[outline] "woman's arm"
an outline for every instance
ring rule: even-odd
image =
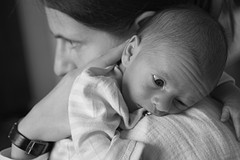
[[[33,107],[31,111],[23,118],[19,124],[18,129],[20,133],[21,133],[29,139],[34,140],[48,141],[55,142],[70,136],[71,135],[70,130],[68,114],[68,100],[72,85],[76,77],[81,74],[83,69],[76,69],[65,75],[62,79],[57,85],[49,94]],[[103,56],[92,62],[85,67],[94,66],[106,66],[114,64],[120,60],[121,54],[126,43],[112,49],[107,53]],[[16,147],[11,147],[11,154],[12,158],[25,159],[33,158],[30,156],[25,154],[25,152]]]

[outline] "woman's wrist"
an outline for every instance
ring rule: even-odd
[[[13,145],[11,146],[15,149],[12,152],[12,156],[21,155],[21,157],[28,157],[32,158],[33,157],[37,157],[51,151],[53,147],[54,142],[49,142],[32,139],[30,139],[20,132],[18,128],[19,123],[17,121],[12,127],[10,131],[8,136],[11,141]]]

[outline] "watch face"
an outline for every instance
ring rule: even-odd
[[[16,122],[12,127],[8,135],[8,137],[14,145],[23,150],[29,155],[38,156],[48,152],[52,149],[54,143],[53,142],[49,142],[41,141],[31,140],[26,137],[18,131],[18,122]]]

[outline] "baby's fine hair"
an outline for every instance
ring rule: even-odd
[[[159,52],[160,44],[164,44],[168,46],[177,50],[177,52],[169,56],[174,56],[174,54],[191,54],[195,62],[198,66],[201,72],[202,76],[206,78],[207,81],[213,82],[217,84],[224,69],[227,57],[227,43],[225,35],[223,29],[220,24],[201,9],[194,6],[187,6],[185,5],[167,9],[160,12],[144,24],[143,28],[139,32],[138,34],[141,40],[142,48],[142,53],[155,52]]]

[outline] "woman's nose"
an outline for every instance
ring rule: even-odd
[[[66,44],[63,40],[59,39],[57,39],[55,55],[54,70],[55,74],[58,76],[63,76],[70,71],[76,68],[76,66],[74,62],[71,58],[69,53],[70,51]]]
[[[157,95],[153,96],[151,100],[152,100],[152,103],[155,108],[159,111],[169,113],[170,110],[173,104],[173,96],[165,94],[159,94],[161,95]]]

